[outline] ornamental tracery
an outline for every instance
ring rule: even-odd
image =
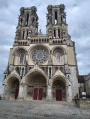
[[[34,47],[32,51],[31,56],[32,59],[35,64],[41,64],[47,61],[48,57],[48,52],[46,48],[45,47],[41,47],[37,46],[39,47]]]

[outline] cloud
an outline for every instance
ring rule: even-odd
[[[42,29],[43,34],[47,33],[46,32],[46,20],[47,6],[51,4],[54,5],[59,5],[63,3],[66,7],[67,21],[68,27],[68,31],[71,36],[72,40],[75,41],[76,45],[76,50],[78,65],[80,74],[88,74],[90,71],[90,33],[90,17],[89,13],[90,9],[90,0],[85,1],[85,0],[47,0],[9,0],[0,0],[0,83],[3,78],[3,73],[7,65],[8,61],[9,54],[9,50],[12,46],[14,41],[15,35],[16,27],[18,23],[18,19],[19,11],[20,7],[27,7],[36,6],[37,8],[37,13],[39,17],[39,29]]]
[[[13,43],[15,35],[15,29],[16,31],[15,25],[9,24],[11,23],[6,22],[6,18],[5,21],[0,21],[0,45],[3,45],[8,44],[9,45]]]

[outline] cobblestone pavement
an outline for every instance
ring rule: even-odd
[[[72,103],[64,102],[48,101],[22,101],[16,100],[18,101],[14,100],[0,100],[0,119],[90,119],[90,109],[84,109],[78,108]]]

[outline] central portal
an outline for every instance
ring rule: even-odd
[[[36,73],[36,71],[32,73],[28,76],[27,83],[28,87],[27,88],[27,99],[34,100],[45,100],[46,99],[47,85],[47,81],[45,77],[39,72],[37,71]]]
[[[34,88],[34,92],[33,99],[36,100],[42,100],[43,98],[43,89],[41,88]]]

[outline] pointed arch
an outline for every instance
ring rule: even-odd
[[[18,63],[18,65],[25,64],[26,58],[26,54],[27,56],[28,52],[25,48],[21,47],[16,48],[13,52],[13,63],[17,65]],[[23,53],[23,58],[22,56]],[[22,62],[21,63],[21,61],[22,61]]]
[[[18,76],[14,74],[10,75],[8,78],[7,76],[6,85],[8,97],[10,99],[17,99],[18,97],[19,91],[19,87],[20,81],[19,76]]]
[[[52,48],[52,54],[55,50],[60,49],[62,51],[64,55],[67,54],[66,50],[64,50],[66,49],[61,46],[56,46]]]
[[[27,94],[27,99],[40,100],[46,99],[47,89],[47,85],[48,79],[44,72],[40,69],[39,68],[37,65],[36,67],[35,67],[31,70],[29,72],[22,80],[23,83],[27,85],[27,91],[26,94],[27,92],[26,96]]]
[[[52,91],[53,99],[57,101],[67,100],[66,99],[66,93],[67,91],[66,90],[67,86],[66,88],[67,84],[67,81],[63,73],[59,70],[57,71],[56,72],[54,76],[53,75],[52,84]]]
[[[64,74],[59,70],[57,70],[52,78],[52,86],[53,84],[53,83],[56,79],[57,81],[57,78],[62,81],[66,84],[67,84],[67,80]]]
[[[14,77],[18,79],[20,83],[20,77],[17,73],[16,75],[16,72],[15,72],[9,75],[8,76],[5,80],[6,81],[4,81],[6,85],[8,81],[9,80]]]
[[[14,49],[13,54],[14,55],[17,53],[21,52],[19,51],[24,51],[27,55],[28,52],[26,48],[22,47],[17,47],[19,48]]]
[[[48,79],[47,75],[42,71],[44,70],[41,70],[36,64],[33,69],[30,70],[27,74],[22,80],[25,84],[26,82],[26,81],[30,76],[31,75],[36,74],[40,74],[45,78],[46,82],[47,83],[48,83]]]
[[[47,49],[47,50],[50,54],[50,50],[48,46],[40,44],[36,45],[34,45],[29,48],[28,52],[30,53],[33,49],[42,47],[43,48]]]

